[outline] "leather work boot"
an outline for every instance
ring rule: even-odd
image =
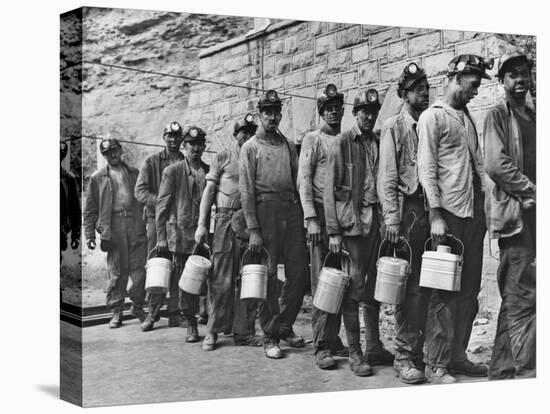
[[[423,373],[419,369],[418,370],[410,360],[406,359],[404,360],[395,360],[393,365],[395,374],[403,383],[408,384],[419,384],[425,382],[425,377]]]
[[[366,361],[371,365],[381,365],[392,366],[394,362],[394,355],[390,352],[384,348],[379,348],[381,349],[374,352],[366,352]]]
[[[336,366],[336,362],[332,356],[331,353],[330,349],[320,349],[322,350],[318,350],[315,354],[316,362],[317,366],[321,369],[327,370],[335,367]]]
[[[174,314],[169,314],[168,321],[168,326],[171,327],[180,327],[182,324],[182,318],[180,314],[178,313],[172,313]]]
[[[482,364],[476,364],[468,360],[458,363],[453,363],[452,368],[452,374],[460,374],[472,377],[486,377],[488,374],[488,370],[486,366]]]
[[[196,324],[197,323],[193,324],[189,324],[187,327],[187,331],[186,342],[192,343],[197,342],[199,341],[198,328]]]
[[[135,317],[141,322],[143,323],[145,320],[146,319],[146,315],[142,307],[139,307],[134,304],[133,303],[130,310],[130,314]]]
[[[264,352],[266,357],[272,359],[279,359],[284,357],[283,353],[279,346],[278,342],[272,339],[264,339]]]
[[[110,321],[108,325],[109,328],[112,329],[118,328],[122,325],[122,321],[123,317],[122,310],[116,310],[118,311],[114,311],[113,316]]]
[[[282,336],[281,339],[287,343],[290,347],[296,348],[300,348],[305,347],[305,342],[303,337],[297,335],[292,331],[291,333],[285,336]]]
[[[147,332],[153,330],[154,324],[154,319],[151,314],[150,312],[149,312],[146,317],[142,324],[141,323],[141,328],[143,332]]]
[[[198,324],[205,325],[207,325],[208,321],[208,315],[204,313],[199,314],[199,315],[197,320]]]
[[[253,346],[258,347],[263,345],[263,338],[259,336],[253,335],[238,335],[234,334],[233,339],[234,345],[239,346]]]
[[[345,346],[344,345],[339,337],[338,336],[335,342],[335,346],[331,348],[332,354],[333,356],[344,357],[349,357],[349,348]]]
[[[435,367],[426,365],[425,370],[425,376],[427,381],[433,384],[450,384],[456,382],[456,379],[450,375],[447,369],[443,367]]]
[[[369,364],[364,360],[363,355],[360,349],[356,351],[350,349],[349,363],[351,371],[356,375],[364,377],[372,375],[372,370]]]
[[[209,334],[207,334],[203,341],[202,345],[202,349],[205,351],[211,351],[215,349],[217,340],[217,334],[213,333]]]

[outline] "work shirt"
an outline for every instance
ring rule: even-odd
[[[510,237],[521,232],[523,228],[523,223],[521,211],[521,201],[536,198],[536,185],[526,174],[525,158],[524,149],[531,144],[531,151],[536,150],[535,136],[536,132],[536,114],[527,107],[527,112],[531,120],[531,128],[522,128],[517,116],[507,103],[501,103],[488,111],[484,124],[485,156],[485,168],[489,177],[485,207],[488,228],[490,237],[495,238]],[[537,163],[531,159],[530,163]],[[524,137],[524,133],[530,135]]]
[[[236,144],[233,148],[224,150],[217,153],[210,167],[209,172],[206,177],[206,181],[211,181],[217,185],[216,200],[216,204],[217,208],[224,208],[239,209],[241,205],[239,187],[239,149]]]
[[[137,200],[145,205],[145,216],[155,218],[155,208],[163,170],[169,165],[179,161],[183,160],[184,156],[181,152],[177,152],[171,160],[169,154],[166,148],[161,151],[151,155],[145,159],[140,171],[135,187],[134,193]]]
[[[60,220],[61,230],[65,235],[70,231],[72,240],[77,240],[80,238],[81,226],[81,210],[80,201],[78,193],[78,187],[76,178],[73,174],[61,167],[60,168]]]
[[[531,182],[536,183],[536,124],[535,120],[527,115],[527,119],[516,113],[516,118],[518,121],[519,127],[521,132],[523,149],[524,167],[524,172]]]
[[[256,203],[260,201],[264,195],[269,196],[276,196],[283,193],[289,201],[297,200],[295,187],[298,158],[294,145],[286,140],[283,136],[280,136],[281,142],[278,146],[269,143],[262,137],[255,135],[242,145],[239,162],[239,185],[244,216],[249,230],[259,228],[256,213]]]
[[[424,190],[430,208],[442,208],[460,218],[473,217],[474,201],[474,170],[478,177],[483,191],[485,187],[485,181],[482,156],[474,124],[464,111],[454,109],[439,99],[420,115],[418,123],[418,174],[420,183]]]
[[[130,186],[128,176],[125,168],[121,167],[116,169],[111,167],[109,173],[111,179],[113,191],[113,204],[112,209],[114,213],[120,212],[129,208],[131,204],[132,200],[132,189]]]
[[[376,205],[378,201],[376,190],[376,178],[378,170],[378,146],[377,139],[372,131],[363,134],[357,125],[350,129],[340,134],[334,139],[329,148],[325,186],[323,197],[327,230],[328,235],[342,235],[346,236],[367,235],[370,231],[373,219],[373,215],[377,213]]]
[[[379,171],[377,187],[385,225],[395,225],[400,224],[403,205],[403,196],[413,195],[419,187],[419,182],[417,170],[417,154],[418,146],[417,123],[411,115],[405,106],[399,114],[388,119],[384,124],[381,131]]]
[[[335,136],[327,134],[321,128],[317,130],[307,133],[302,140],[302,146],[299,158],[299,164],[297,184],[305,219],[317,217],[315,204],[322,205],[326,173],[328,151],[330,143],[334,140]]]
[[[201,165],[198,171],[192,168],[186,156],[182,161],[172,164],[164,169],[160,185],[156,208],[157,241],[167,241],[169,250],[177,254],[191,254],[194,246],[194,236],[198,223],[200,202],[205,183],[205,175],[208,171],[208,166],[201,161]]]

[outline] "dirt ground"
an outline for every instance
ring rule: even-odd
[[[301,312],[295,325],[296,333],[305,337],[307,347],[300,349],[289,348],[282,342],[285,358],[278,360],[269,360],[263,354],[262,348],[233,346],[231,336],[219,336],[217,349],[212,352],[202,352],[201,343],[185,343],[185,328],[168,328],[166,319],[162,318],[151,332],[142,333],[137,320],[126,321],[121,329],[109,330],[104,324],[82,330],[83,352],[83,406],[111,405],[259,396],[410,386],[429,386],[425,385],[405,385],[397,380],[391,367],[376,366],[372,377],[360,378],[351,373],[346,358],[337,358],[338,368],[326,372],[316,367],[313,354],[310,312]],[[468,353],[471,360],[488,363],[490,351],[487,347],[488,339],[494,337],[494,321],[477,320],[483,325],[475,326]],[[386,347],[393,350],[393,309],[387,305],[382,311],[382,329]],[[62,332],[68,336],[78,336],[78,329],[63,322]],[[487,380],[457,376],[459,382],[483,382]],[[201,338],[205,335],[205,326],[198,325]],[[345,343],[345,335],[341,331],[341,336]]]

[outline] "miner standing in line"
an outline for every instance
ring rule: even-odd
[[[205,133],[200,127],[192,126],[186,132],[183,137],[185,154],[184,159],[166,167],[163,172],[156,204],[157,252],[162,255],[170,252],[172,257],[172,274],[170,280],[170,297],[179,297],[181,310],[188,323],[187,330],[186,342],[199,342],[196,314],[199,310],[199,296],[190,294],[179,289],[179,281],[188,257],[192,254],[195,244],[194,237],[199,217],[199,210],[202,194],[206,184],[206,176],[209,167],[202,161],[202,155],[205,149]]]
[[[70,231],[71,235],[71,248],[74,250],[78,248],[80,242],[81,222],[81,208],[76,177],[71,173],[60,166],[60,198],[60,218],[61,230],[60,239],[61,243],[60,250],[64,251],[68,248],[67,240],[67,236]],[[68,151],[68,146],[66,142],[62,141],[60,145],[60,161],[62,162],[66,156]]]
[[[429,105],[429,86],[425,71],[414,63],[410,63],[404,69],[399,80],[397,93],[404,102],[404,106],[399,114],[388,119],[382,127],[380,146],[379,174],[377,188],[382,210],[382,236],[394,245],[403,237],[408,241],[412,252],[410,273],[408,277],[404,302],[395,307],[396,336],[394,341],[396,353],[394,367],[396,374],[404,383],[413,384],[425,382],[422,359],[423,335],[425,327],[427,306],[431,290],[419,286],[421,262],[424,245],[430,234],[428,215],[424,207],[423,189],[419,183],[416,164],[418,143],[417,124],[419,116]]]
[[[487,113],[484,126],[485,152],[485,167],[489,177],[486,205],[487,223],[490,237],[499,239],[500,259],[498,271],[498,283],[502,300],[499,315],[495,340],[489,370],[489,379],[496,379],[535,376],[536,370],[536,164],[536,113],[526,105],[526,96],[532,82],[531,74],[532,62],[525,55],[517,53],[502,55],[499,61],[498,78],[505,91],[506,99]]]
[[[323,205],[323,193],[325,186],[325,180],[328,149],[330,144],[340,132],[342,119],[344,111],[344,94],[337,91],[336,85],[329,84],[317,99],[317,107],[321,120],[320,128],[305,135],[302,141],[302,149],[299,156],[298,187],[306,224],[311,262],[310,276],[311,280],[311,292],[314,297],[318,284],[320,271],[328,251],[328,237],[326,233],[325,216]],[[341,323],[341,313],[337,315],[327,313],[313,306],[312,313],[312,319],[313,341],[317,365],[322,369],[330,369],[337,365],[332,355],[349,357],[349,353],[342,343],[338,335]]]
[[[339,253],[344,248],[349,252],[351,261],[350,277],[351,281],[344,295],[342,307],[344,324],[349,348],[349,361],[352,372],[359,376],[367,376],[372,374],[371,365],[393,365],[393,355],[383,347],[379,334],[379,315],[380,303],[374,299],[374,290],[376,279],[376,261],[380,241],[378,209],[378,199],[376,191],[376,182],[378,166],[378,144],[373,129],[380,107],[377,90],[372,89],[358,93],[354,100],[353,111],[356,123],[351,129],[341,133],[334,139],[329,148],[324,197],[324,205],[327,233],[329,237],[329,249],[334,253]],[[359,303],[366,302],[365,321],[366,355],[363,355],[360,342]]]
[[[271,266],[268,273],[267,301],[260,304],[260,321],[264,336],[264,350],[267,357],[276,359],[284,356],[278,344],[281,338],[293,347],[305,347],[303,338],[294,334],[292,328],[302,304],[307,282],[306,247],[303,225],[303,216],[296,187],[296,178],[298,166],[298,159],[294,146],[279,132],[278,127],[282,118],[282,102],[275,90],[270,90],[261,96],[258,105],[260,123],[256,135],[244,144],[241,150],[239,164],[239,185],[244,216],[250,235],[250,248],[254,254],[258,255],[264,246],[271,257]],[[280,308],[277,284],[277,265],[280,261],[284,264],[286,280],[282,290]]]
[[[235,142],[230,148],[217,153],[206,177],[207,183],[201,200],[199,221],[195,236],[196,243],[205,242],[208,236],[207,224],[212,204],[216,204],[215,226],[212,247],[212,272],[208,279],[209,317],[206,336],[202,345],[203,350],[210,351],[215,349],[219,332],[233,331],[233,340],[236,345],[262,346],[262,339],[255,335],[256,304],[238,300],[235,303],[235,288],[236,278],[239,272],[241,253],[241,243],[231,225],[234,213],[241,209],[239,186],[239,154],[242,146],[256,131],[257,125],[252,114],[247,114],[244,118],[235,122],[233,134]]]
[[[490,79],[484,70],[492,66],[476,55],[458,55],[450,61],[448,74],[449,84],[443,97],[421,114],[418,123],[419,142],[418,153],[418,173],[429,207],[430,232],[435,244],[439,244],[448,232],[462,241],[464,248],[461,287],[459,292],[434,289],[431,294],[428,312],[425,339],[425,376],[432,383],[451,383],[457,381],[449,372],[471,376],[487,376],[487,367],[473,363],[467,359],[466,351],[473,323],[478,310],[478,296],[481,280],[483,253],[483,241],[485,233],[484,194],[485,183],[482,154],[475,125],[466,106],[469,101],[477,95],[482,78]]]
[[[145,159],[137,180],[135,188],[135,196],[137,200],[145,205],[145,213],[147,230],[148,254],[153,250],[157,243],[157,231],[155,221],[155,209],[163,170],[168,166],[176,162],[183,160],[184,156],[180,151],[180,147],[183,140],[183,132],[182,128],[178,122],[172,122],[164,128],[163,135],[163,139],[165,143],[165,148],[161,151],[151,155]],[[153,329],[154,323],[160,317],[159,312],[166,294],[149,294],[149,312],[146,319],[141,325],[142,331],[149,331]],[[182,322],[180,312],[178,308],[178,296],[171,296],[168,303],[168,326],[173,327],[180,326]]]
[[[83,217],[87,245],[90,250],[95,250],[95,230],[100,234],[100,250],[107,253],[107,265],[110,282],[107,292],[107,307],[114,313],[108,328],[119,328],[122,324],[122,311],[129,277],[133,283],[128,293],[132,303],[131,314],[143,322],[145,318],[143,307],[145,296],[145,264],[147,253],[146,229],[143,220],[143,205],[134,198],[134,189],[139,171],[121,160],[122,148],[119,141],[115,139],[105,139],[100,142],[100,150],[107,163],[105,167],[95,172],[90,178]]]

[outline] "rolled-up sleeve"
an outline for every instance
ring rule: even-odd
[[[497,107],[488,112],[484,122],[485,158],[484,164],[486,172],[489,176],[500,188],[513,197],[521,199],[524,198],[534,198],[536,186],[520,170],[514,163],[510,156],[505,149],[504,142],[505,139],[512,139],[512,137],[505,137],[504,124],[507,120],[503,119]]]
[[[382,208],[383,217],[385,225],[395,225],[400,223],[400,215],[398,191],[398,182],[399,178],[397,160],[397,141],[394,135],[391,125],[385,125],[382,130],[380,144],[379,172],[377,185],[378,195]]]
[[[255,148],[248,144],[251,142],[249,140],[241,149],[239,160],[239,188],[241,196],[241,202],[246,223],[249,230],[253,230],[259,228],[256,212],[255,178],[256,171]]]
[[[304,214],[305,219],[318,217],[317,216],[314,205],[314,199],[312,179],[315,173],[315,167],[318,161],[318,153],[314,145],[315,141],[313,134],[307,134],[302,141],[302,146],[299,159],[299,163],[297,185]]]
[[[209,168],[209,172],[206,176],[206,180],[214,182],[215,184],[219,184],[222,173],[224,168],[228,162],[228,154],[226,150],[218,152],[215,157]]]
[[[435,111],[428,109],[421,114],[418,123],[418,134],[419,138],[417,159],[419,180],[424,189],[428,204],[430,208],[435,208],[442,207],[440,191],[438,184],[438,149],[440,138],[439,125]]]

